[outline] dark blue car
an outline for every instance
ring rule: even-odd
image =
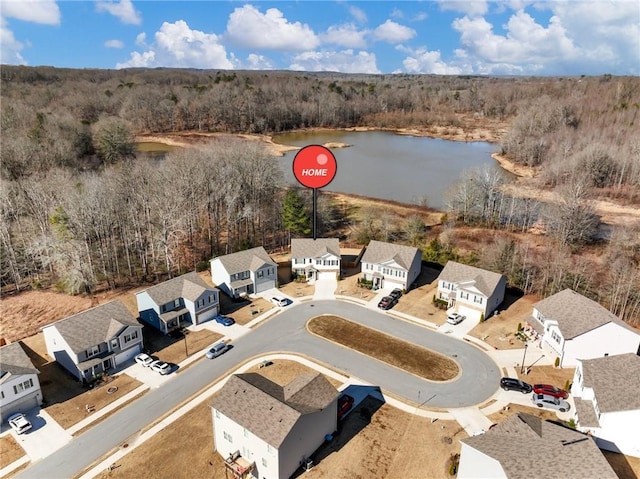
[[[225,326],[230,326],[234,324],[235,322],[233,318],[219,314],[214,318],[216,322]]]

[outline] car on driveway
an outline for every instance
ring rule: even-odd
[[[277,306],[282,307],[286,306],[288,303],[287,299],[280,297],[272,297],[271,300],[271,302]]]
[[[337,417],[340,418],[346,414],[350,410],[354,403],[354,398],[348,394],[344,394],[339,397],[337,405]]]
[[[448,314],[446,323],[453,325],[456,325],[460,323],[466,319],[466,318],[467,317],[455,312],[453,313]]]
[[[396,288],[390,292],[389,295],[390,296],[396,300],[399,300],[400,298],[403,294],[402,290],[400,288]]]
[[[165,375],[169,373],[171,370],[171,365],[168,363],[160,360],[156,360],[151,363],[150,368],[154,371],[160,373],[161,375]]]
[[[228,316],[223,315],[219,314],[220,315],[216,315],[214,319],[216,322],[225,326],[230,326],[234,324],[235,323],[234,319]]]
[[[570,404],[566,401],[560,398],[544,394],[539,394],[533,393],[532,397],[532,401],[536,406],[541,408],[545,407],[557,410],[561,412],[567,412],[570,408]]]
[[[26,418],[24,414],[20,413],[17,413],[12,415],[8,418],[8,422],[11,428],[18,434],[22,434],[31,429],[32,425],[30,421]]]
[[[135,361],[145,367],[149,367],[154,361],[154,357],[153,359],[149,354],[143,353],[139,354],[135,356]]]
[[[227,343],[223,342],[215,344],[215,345],[211,348],[207,351],[206,356],[209,359],[213,359],[223,354],[228,350],[230,349],[230,345]]]
[[[397,302],[397,300],[391,296],[384,296],[380,301],[378,304],[378,308],[385,310],[388,310],[392,308]]]
[[[537,394],[543,394],[555,397],[562,399],[568,399],[568,393],[567,391],[551,385],[545,384],[533,384],[533,392]]]
[[[507,391],[511,390],[518,391],[524,394],[532,393],[533,388],[530,384],[515,378],[503,377],[500,381],[500,386],[503,390]]]

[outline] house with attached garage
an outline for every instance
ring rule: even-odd
[[[277,264],[271,258],[263,247],[257,247],[250,249],[217,257],[210,261],[212,282],[232,298],[236,298],[246,295],[262,292],[277,287]]]
[[[361,274],[365,280],[372,281],[374,289],[387,288],[397,288],[408,290],[420,274],[421,268],[422,253],[418,248],[373,240],[367,246],[361,259]]]
[[[339,242],[338,238],[295,238],[291,240],[291,262],[292,274],[295,276],[302,276],[310,281],[314,281],[318,279],[320,274],[329,273],[339,275],[341,266],[341,256]]]
[[[95,307],[48,325],[42,328],[48,355],[66,369],[80,381],[89,382],[130,360],[143,349],[142,327],[119,299]]]
[[[627,353],[640,353],[640,334],[598,303],[581,295],[570,289],[566,289],[534,304],[532,316],[526,321],[533,329],[540,340],[542,348],[558,356],[560,367],[575,367],[579,359],[589,359]]]
[[[256,373],[232,374],[211,402],[213,425],[214,449],[223,457],[226,466],[235,477],[254,477],[264,479],[288,479],[326,439],[326,435],[336,432],[337,427],[337,405],[338,391],[322,374],[302,374],[285,386],[281,386]]]
[[[23,412],[41,405],[43,398],[38,377],[39,372],[23,348],[20,342],[14,342],[0,348],[0,422],[4,422],[11,415],[18,412]]]
[[[206,284],[202,278],[195,272],[191,272],[169,280],[142,291],[136,293],[137,306],[141,320],[151,325],[165,334],[180,328],[185,325],[197,325],[215,317],[219,311],[219,290]]]
[[[525,413],[516,413],[483,434],[462,439],[457,479],[507,479],[552,478],[575,479],[593,478],[604,479],[613,479],[618,477],[591,437],[567,427]]]
[[[448,312],[455,312],[474,320],[479,320],[483,317],[488,318],[504,300],[506,285],[506,277],[501,274],[452,261],[448,261],[438,277],[437,294],[437,299],[447,302]]]
[[[640,458],[640,356],[632,353],[584,360],[579,360],[575,371],[571,391],[574,397],[575,407],[574,413],[578,430],[592,435],[600,448]]]

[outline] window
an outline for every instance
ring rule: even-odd
[[[23,382],[13,386],[14,392],[16,394],[17,394],[32,387],[33,387],[33,381],[31,378]]]
[[[469,294],[464,292],[461,292],[460,295],[461,299],[467,299],[469,298]]]
[[[249,431],[245,428],[244,427],[243,433],[245,438],[248,438],[249,436]]]
[[[162,305],[160,309],[161,309],[161,313],[165,313],[166,311],[166,305]]]
[[[100,352],[100,350],[99,346],[93,346],[87,350],[87,358],[89,358],[96,355]]]
[[[4,399],[5,396],[3,391],[0,391],[0,398],[3,399]]]
[[[118,341],[117,338],[115,338],[111,340],[111,347],[113,348],[117,348],[119,344],[118,345]]]
[[[180,298],[174,300],[174,307],[179,307],[180,305]]]
[[[220,413],[216,408],[215,412],[215,416],[218,420],[220,417]]]
[[[224,439],[228,441],[229,443],[233,443],[232,436],[228,433],[225,431],[224,430],[223,435]]]
[[[267,445],[267,452],[271,454],[273,454],[273,449],[268,443]]]
[[[256,277],[259,278],[263,278],[264,276],[264,271],[260,271],[262,270],[258,271],[257,270]]]
[[[135,331],[130,332],[132,333],[126,334],[124,336],[124,340],[125,344],[134,340],[137,339],[138,335],[138,331],[137,330]]]
[[[475,296],[474,294],[474,303],[482,304],[483,302],[483,298],[478,296]]]
[[[561,340],[561,336],[557,333],[554,331],[552,331],[551,335],[553,340],[557,343],[560,344]]]
[[[215,302],[215,296],[214,294],[210,294],[208,298],[208,302],[211,303]]]
[[[262,463],[263,467],[267,467],[267,460],[264,458],[262,458]]]

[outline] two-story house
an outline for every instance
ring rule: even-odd
[[[42,404],[43,398],[38,377],[39,372],[22,347],[21,342],[14,342],[0,348],[0,423],[16,412],[24,412]]]
[[[264,479],[288,479],[325,440],[326,435],[334,433],[337,427],[337,406],[338,390],[321,374],[302,374],[283,387],[256,373],[233,374],[211,401],[213,425],[214,448],[223,458],[227,467],[237,477],[254,477]]]
[[[437,298],[447,302],[449,312],[456,312],[473,320],[479,320],[483,317],[488,318],[495,309],[503,302],[506,289],[506,277],[501,274],[452,261],[448,261],[438,277]]]
[[[295,238],[291,240],[291,260],[292,274],[295,276],[302,276],[311,281],[318,279],[319,275],[325,273],[331,273],[339,276],[341,265],[341,256],[338,238]]]
[[[207,285],[196,272],[190,272],[136,293],[136,298],[140,319],[166,334],[186,324],[196,325],[213,318],[219,313],[219,293],[218,289]]]
[[[212,282],[232,298],[236,298],[246,295],[262,292],[277,287],[277,265],[262,246],[213,258],[210,262]]]
[[[577,429],[592,435],[600,448],[640,458],[640,356],[632,353],[586,360],[579,360],[574,375],[571,391],[574,397]]]
[[[81,381],[90,382],[104,373],[116,368],[131,359],[143,349],[142,327],[120,300],[114,300],[58,321],[42,328],[48,355]]]
[[[575,367],[578,359],[589,359],[611,355],[630,353],[640,353],[640,334],[598,303],[570,289],[566,289],[534,304],[532,316],[528,321],[541,337],[541,346],[557,355],[561,367]]]
[[[361,274],[365,280],[372,281],[374,289],[389,288],[399,288],[408,291],[421,272],[422,253],[419,249],[414,247],[372,240],[366,248],[361,260]]]

